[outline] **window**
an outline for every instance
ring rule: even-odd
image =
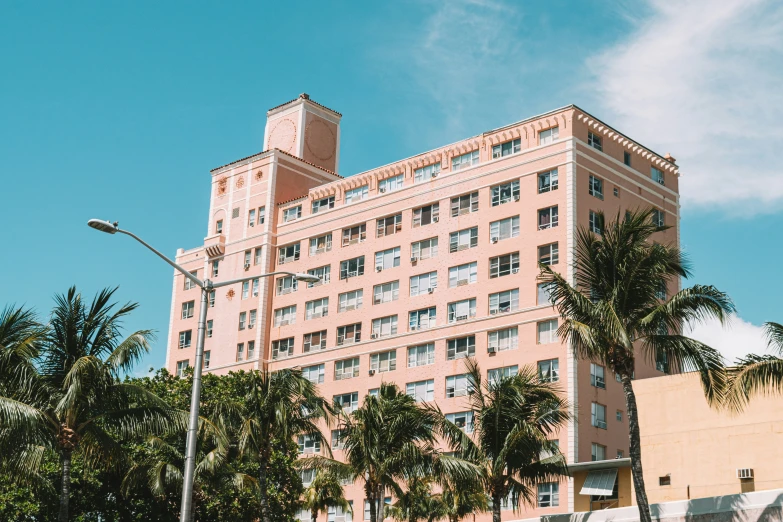
[[[452,253],[471,248],[476,247],[478,243],[478,227],[473,227],[468,229],[464,229],[459,231],[450,233],[449,244],[449,251]]]
[[[559,258],[559,254],[558,243],[557,242],[546,245],[540,246],[538,248],[538,262],[545,265],[553,265],[558,263]]]
[[[212,276],[213,278],[217,278],[219,273],[219,260],[214,260],[212,263]]]
[[[248,226],[250,227],[254,227],[256,222],[256,210],[254,209],[250,209],[248,215]]]
[[[623,418],[623,411],[621,410],[616,410],[616,419],[618,422],[622,422]]]
[[[545,145],[549,144],[553,142],[559,138],[559,127],[553,127],[552,128],[540,131],[539,134],[539,145]]]
[[[665,227],[665,214],[663,211],[656,209],[652,209],[651,216],[653,224],[659,227]]]
[[[213,320],[208,320],[206,324],[206,337],[211,338],[213,334]]]
[[[262,249],[263,248],[259,247],[254,249],[254,265],[258,265],[261,263],[262,259]]]
[[[471,356],[475,355],[475,335],[463,337],[447,340],[447,360],[452,360]]]
[[[588,145],[602,152],[602,138],[590,131],[588,133]]]
[[[206,350],[203,355],[202,364],[202,369],[208,369],[210,365],[210,354],[211,354],[210,350]]]
[[[211,290],[209,294],[209,307],[213,307],[215,306],[216,294],[215,290]]]
[[[300,258],[300,244],[296,242],[296,244],[285,246],[279,248],[278,264],[283,264],[295,261]]]
[[[320,441],[318,437],[314,435],[300,435],[298,438],[299,453],[303,454],[320,453]]]
[[[553,228],[558,226],[558,206],[552,206],[538,211],[538,229],[541,230],[546,229]]]
[[[468,373],[459,375],[451,376],[446,377],[446,398],[451,398],[465,396],[472,392],[474,388],[474,384]]]
[[[274,326],[278,327],[296,323],[295,322],[296,316],[296,305],[289,306],[277,309],[274,312]]]
[[[327,330],[322,330],[320,331],[304,334],[303,339],[303,353],[308,353],[311,351],[326,349],[326,344]]]
[[[590,377],[591,385],[597,388],[606,388],[605,377],[605,370],[604,366],[599,365],[592,363],[590,365]]]
[[[184,279],[184,290],[188,290],[197,286],[192,280],[186,277]],[[189,273],[195,277],[197,277],[198,272],[197,271],[193,271]]]
[[[448,305],[448,322],[451,323],[462,321],[475,317],[476,313],[476,299],[472,298],[450,303]]]
[[[342,380],[354,378],[359,376],[359,357],[352,358],[338,361],[335,362],[335,380]]]
[[[588,188],[589,194],[602,200],[604,199],[603,186],[603,180],[590,174],[589,179],[589,184]]]
[[[402,230],[402,214],[400,213],[393,216],[377,219],[376,233],[377,237],[383,237],[391,235]]]
[[[189,361],[187,360],[177,361],[176,374],[176,376],[180,378],[184,378],[185,377],[185,373],[187,369],[189,366]]]
[[[378,182],[378,189],[379,193],[386,193],[395,191],[400,189],[403,187],[404,179],[404,175],[401,174],[396,176],[384,179]]]
[[[330,265],[326,265],[318,268],[308,270],[307,274],[316,276],[321,280],[318,282],[308,283],[308,288],[310,288],[324,284],[328,284],[330,281]]]
[[[434,364],[435,360],[435,350],[434,343],[422,344],[424,345],[413,346],[408,348],[408,367],[416,367]]]
[[[452,171],[456,171],[475,165],[479,163],[479,150],[474,150],[474,151],[452,158]]]
[[[414,174],[414,182],[419,183],[424,181],[428,181],[436,177],[441,170],[441,163],[440,162],[424,167],[415,169]]]
[[[247,360],[254,360],[255,356],[255,341],[248,341],[247,348]]]
[[[496,206],[513,201],[518,201],[520,198],[520,190],[519,181],[515,180],[507,183],[491,187],[491,205]]]
[[[328,297],[318,299],[306,302],[306,313],[305,320],[308,320],[328,316]]]
[[[364,520],[371,520],[371,516],[369,503],[366,499],[364,502]],[[378,514],[377,518],[380,522],[383,518],[381,507],[376,505],[376,513]],[[391,504],[391,497],[384,497],[384,505],[387,506]]]
[[[244,254],[244,266],[248,268],[250,268],[252,251],[251,250],[247,250]]]
[[[551,359],[538,362],[538,369],[539,379],[543,382],[555,382],[559,380],[559,359]]]
[[[322,384],[324,381],[324,364],[319,364],[317,365],[308,366],[302,368],[302,376],[311,382],[315,384]]]
[[[365,241],[366,237],[366,224],[361,224],[353,227],[342,229],[342,245],[343,247],[359,243]]]
[[[413,227],[425,226],[438,221],[439,217],[439,203],[436,203],[418,208],[413,211]]]
[[[603,216],[596,212],[591,210],[589,213],[589,230],[597,234],[602,234],[603,226]]]
[[[409,312],[409,330],[411,331],[422,330],[434,327],[436,324],[436,307],[431,307]]]
[[[258,208],[258,224],[264,224],[265,222],[265,206],[263,206]]]
[[[557,319],[553,319],[537,323],[538,339],[538,344],[548,344],[557,342],[558,338],[557,333],[558,323]]]
[[[368,389],[368,396],[375,397],[377,398],[379,394],[379,388]]]
[[[437,256],[438,250],[438,237],[435,237],[412,243],[411,246],[411,262],[415,262],[421,260]]]
[[[368,187],[369,186],[366,185],[353,189],[345,191],[345,204],[347,205],[351,204],[367,199],[368,195]]]
[[[519,253],[517,252],[490,258],[490,262],[489,275],[490,279],[518,273],[519,269]]]
[[[538,283],[537,286],[537,305],[550,304],[554,304],[552,299],[550,283]]]
[[[294,352],[294,338],[292,337],[278,340],[272,342],[272,359],[280,359],[292,356]]]
[[[656,369],[661,372],[665,373],[669,373],[669,369],[668,358],[666,352],[658,350],[656,354]]]
[[[616,454],[617,456],[616,458],[620,459],[624,458],[624,451],[618,449]]]
[[[513,365],[500,368],[492,369],[488,370],[487,376],[488,382],[493,383],[498,382],[504,379],[516,376],[518,373],[518,365]]]
[[[418,402],[432,401],[434,398],[434,380],[430,379],[431,380],[426,380],[408,383],[406,385],[406,394],[414,398]]]
[[[223,220],[221,219],[222,220],[217,220],[215,227],[215,233],[218,234],[222,234],[223,230]]]
[[[451,413],[445,415],[447,421],[450,421],[460,429],[466,433],[472,433],[474,428],[473,419],[473,411],[468,411],[466,412]]]
[[[372,319],[372,332],[371,337],[373,339],[391,336],[397,334],[397,315],[393,315],[380,318]]]
[[[335,395],[333,398],[334,405],[338,408],[342,409],[344,413],[350,413],[354,411],[359,405],[358,392],[351,392],[349,393]]]
[[[312,482],[314,478],[315,474],[315,469],[302,469],[300,472],[300,476],[303,486],[309,486]]]
[[[300,218],[301,216],[302,209],[301,205],[289,208],[283,210],[283,222],[286,223],[291,222]]]
[[[243,281],[242,286],[241,299],[244,300],[248,298],[249,296],[250,281]]]
[[[538,174],[538,193],[543,193],[555,190],[557,190],[558,186],[558,169],[553,169],[553,170],[541,173]]]
[[[361,339],[361,322],[348,325],[337,327],[337,346],[359,342]],[[358,357],[356,360],[358,366]]]
[[[494,242],[519,236],[519,216],[515,216],[513,217],[493,222],[490,223],[490,234],[491,242]]]
[[[437,287],[437,271],[427,273],[410,277],[409,288],[410,286],[410,296],[416,296],[433,292]]]
[[[521,139],[516,139],[500,144],[496,145],[492,147],[492,158],[495,159],[517,153],[521,151]]]
[[[399,297],[399,280],[373,286],[373,304],[376,305],[396,301]]]
[[[663,171],[655,167],[651,167],[651,176],[652,180],[662,185],[665,185],[665,180]]]
[[[631,166],[631,153],[627,152],[629,151],[624,151],[624,156],[623,161],[626,166]]]
[[[294,276],[287,276],[276,279],[276,291],[277,295],[285,295],[295,291],[298,289],[298,282]],[[249,282],[245,282],[243,285],[243,297],[245,290],[245,285]]]
[[[256,278],[252,280],[252,293],[253,297],[258,297],[259,293],[259,288],[260,282],[259,278]]]
[[[671,484],[671,479],[670,475],[666,475],[666,476],[659,477],[659,486],[670,486]]]
[[[396,350],[389,351],[373,354],[370,357],[370,369],[379,372],[387,372],[396,370]]]
[[[345,435],[343,431],[338,429],[339,430],[331,430],[331,445],[332,449],[337,449],[339,450],[344,449],[345,443]]]
[[[549,482],[551,483],[538,484],[538,507],[555,507],[559,506],[559,483]]]
[[[186,348],[190,348],[192,340],[192,330],[187,330],[179,333],[179,348],[182,349]]]
[[[236,356],[236,361],[239,362],[244,360],[244,343],[239,343],[238,345],[237,343]]]
[[[360,309],[363,303],[363,289],[359,289],[352,291],[346,292],[338,295],[338,313]]]
[[[332,247],[332,233],[328,233],[314,238],[310,238],[309,243],[309,254],[311,257],[330,251]]]
[[[194,301],[190,301],[182,303],[182,319],[192,318],[194,313]]]
[[[496,351],[503,351],[518,348],[518,327],[514,326],[514,327],[488,332],[488,348],[493,349]]]
[[[619,191],[618,187],[613,187],[613,194],[615,197],[619,197]]]
[[[477,282],[477,262],[471,262],[473,263],[468,263],[449,268],[449,287],[455,287],[462,286]]]
[[[395,248],[389,249],[375,253],[375,263],[376,271],[380,271],[396,267],[400,265],[400,246]]]
[[[311,213],[316,214],[322,211],[328,210],[334,208],[335,203],[335,199],[334,195],[317,200],[313,201],[312,205],[312,209]]]
[[[257,311],[258,310],[254,309],[249,311],[248,328],[254,328],[255,326],[257,315]]]
[[[456,217],[478,211],[478,192],[475,192],[451,198],[451,216]]]
[[[519,289],[514,289],[491,294],[489,296],[489,311],[490,315],[493,315],[515,311],[519,309]]]
[[[344,261],[342,261],[340,265],[340,280],[352,277],[360,276],[364,274],[364,255]]]
[[[591,425],[603,429],[607,429],[606,420],[606,406],[593,402],[591,405]]]

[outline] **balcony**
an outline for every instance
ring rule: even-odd
[[[205,251],[208,258],[212,258],[220,256],[225,253],[225,247],[226,239],[224,234],[220,233],[205,238],[204,243]]]

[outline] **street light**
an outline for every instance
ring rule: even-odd
[[[186,454],[184,468],[183,486],[180,522],[191,522],[193,483],[194,485],[195,461],[201,388],[202,363],[203,359],[206,322],[209,293],[214,289],[255,279],[279,275],[286,275],[294,277],[298,281],[313,283],[320,281],[319,277],[309,274],[288,272],[284,271],[274,272],[214,283],[208,279],[201,280],[178,264],[173,261],[131,232],[120,229],[117,222],[113,223],[105,220],[89,219],[88,226],[99,231],[111,234],[121,233],[130,236],[150,250],[201,289],[201,305],[199,314],[197,339],[188,427],[186,439]]]

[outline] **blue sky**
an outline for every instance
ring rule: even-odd
[[[741,315],[727,331],[711,323],[697,328],[694,335],[714,343],[729,356],[762,349],[757,326],[767,320],[783,321],[781,262],[783,251],[783,175],[778,157],[783,141],[783,5],[772,0],[505,2],[495,0],[392,2],[230,2],[37,3],[8,1],[0,5],[0,152],[2,175],[3,254],[0,264],[5,279],[0,304],[27,304],[46,314],[53,294],[75,285],[88,295],[105,286],[119,286],[118,298],[141,303],[127,328],[154,328],[160,338],[140,370],[164,364],[172,271],[127,238],[96,234],[84,225],[91,216],[117,220],[168,254],[199,245],[206,233],[210,169],[261,150],[266,109],[305,93],[343,114],[340,173],[349,175],[560,106],[575,103],[657,151],[673,153],[682,168],[682,245],[695,264],[694,282],[714,284],[734,297]]]

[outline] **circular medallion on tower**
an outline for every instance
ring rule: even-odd
[[[243,176],[239,176],[236,182],[236,187],[238,188],[242,188],[244,185],[244,178]]]
[[[225,176],[224,176],[218,179],[217,188],[217,195],[219,196],[224,196],[227,190],[227,180]]]
[[[292,153],[293,151],[296,139],[296,124],[290,119],[285,118],[276,122],[270,132],[267,145],[267,151],[276,148],[288,153]]]
[[[330,160],[334,157],[336,146],[336,140],[335,133],[329,125],[320,119],[315,119],[307,125],[305,133],[305,144],[309,152],[316,158],[322,161]]]

